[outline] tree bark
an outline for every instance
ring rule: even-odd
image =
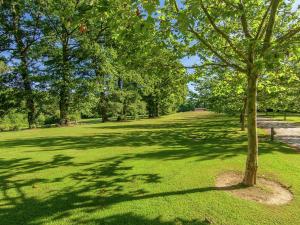
[[[245,129],[245,117],[247,105],[247,97],[245,97],[243,103],[243,105],[240,116],[241,130],[244,131]]]
[[[27,111],[28,124],[30,129],[35,127],[36,125],[35,126],[36,111],[34,102],[33,97],[33,93],[29,76],[27,65],[27,61],[25,57],[21,57],[21,74],[23,82],[24,89]]]
[[[63,84],[60,91],[60,100],[59,104],[60,108],[60,124],[62,125],[66,125],[66,127],[69,123],[68,116],[69,103],[68,96],[68,89],[65,84]]]
[[[159,105],[158,100],[156,100],[155,105],[155,117],[159,117]]]
[[[24,98],[26,103],[27,113],[27,119],[29,128],[33,128],[37,125],[35,125],[36,115],[36,111],[34,101],[33,93],[28,67],[28,46],[24,43],[22,39],[23,37],[23,33],[20,27],[19,20],[20,22],[20,16],[18,8],[18,6],[17,6],[12,10],[13,22],[13,35],[16,42],[16,45],[17,49],[20,59],[21,62],[19,68],[20,76],[21,74],[24,90]]]
[[[70,94],[69,86],[70,80],[69,68],[68,49],[68,37],[63,37],[62,42],[62,64],[63,62],[62,69],[62,83],[60,93],[60,100],[59,104],[60,108],[60,124],[62,125],[66,125],[66,127],[69,123],[69,119],[68,118],[69,114]]]
[[[149,118],[155,118],[156,115],[155,110],[155,97],[152,95],[150,95],[146,97],[147,106],[148,114]]]
[[[100,100],[99,105],[100,113],[102,120],[103,123],[108,121],[107,109],[108,107],[107,96],[106,98],[105,93],[103,90],[100,94]]]
[[[256,184],[256,179],[258,164],[258,148],[257,125],[257,75],[250,72],[248,75],[248,87],[247,106],[248,114],[247,118],[248,130],[248,153],[247,157],[246,166],[243,182],[244,184],[248,186],[252,186]]]
[[[109,101],[108,97],[105,92],[104,87],[105,89],[105,78],[101,68],[99,65],[100,64],[98,60],[97,62],[97,59],[94,59],[94,63],[96,66],[96,72],[97,82],[99,86],[99,89],[101,89],[100,94],[98,105],[98,109],[103,123],[109,121],[108,112],[108,101]]]

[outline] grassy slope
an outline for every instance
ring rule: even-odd
[[[33,224],[90,224],[113,225],[196,225],[205,224],[205,217],[217,224],[259,225],[266,224],[300,224],[300,156],[283,144],[277,143],[260,143],[260,174],[271,176],[289,186],[296,197],[290,204],[283,206],[268,206],[239,199],[221,191],[214,190],[214,180],[217,174],[225,170],[243,170],[246,150],[246,135],[238,130],[238,123],[231,118],[207,113],[192,112],[172,115],[155,120],[143,120],[131,122],[99,124],[91,123],[75,127],[28,130],[17,132],[0,133],[0,225]]]

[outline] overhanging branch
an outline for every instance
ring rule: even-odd
[[[199,33],[194,30],[192,26],[189,26],[189,31],[193,33],[209,50],[218,58],[228,66],[232,67],[236,69],[241,72],[245,72],[245,70],[241,67],[235,64],[230,62],[213,48]]]
[[[200,6],[204,12],[210,23],[216,32],[220,34],[225,40],[236,54],[242,58],[243,60],[248,61],[247,57],[239,50],[238,49],[233,43],[227,34],[217,26],[212,17],[209,13],[207,9],[204,5],[202,0],[200,0]]]
[[[300,26],[289,30],[287,33],[280,37],[274,42],[279,43],[280,43],[284,42],[288,40],[297,34],[300,33]]]

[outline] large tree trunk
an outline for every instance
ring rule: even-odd
[[[257,111],[257,75],[250,73],[248,76],[248,93],[247,106],[248,114],[247,118],[248,126],[248,152],[244,177],[243,183],[248,186],[252,186],[256,184],[256,180],[258,164],[258,148],[257,125],[257,117],[256,119]]]
[[[20,58],[21,63],[20,64],[19,71],[21,75],[24,89],[24,98],[26,102],[27,114],[29,128],[34,128],[35,126],[36,111],[34,101],[33,93],[29,74],[28,65],[28,46],[25,46],[25,45],[22,39],[23,37],[19,22],[20,22],[19,6],[17,5],[16,7],[12,9],[13,23],[13,33],[16,43],[17,50]]]
[[[155,106],[154,97],[152,95],[148,95],[150,96],[147,96],[146,100],[148,113],[149,118],[154,118],[155,116]]]
[[[62,84],[60,88],[60,100],[59,104],[60,108],[60,124],[63,125],[69,125],[69,121],[68,117],[69,115],[70,95],[70,86],[69,88],[70,82],[69,60],[68,55],[68,37],[64,37],[62,43],[62,59],[63,63],[62,68],[61,74],[62,72]]]
[[[101,66],[101,62],[99,59],[95,58],[94,57],[93,62],[96,67],[96,71],[95,69],[97,81],[98,87],[101,91],[100,90],[100,95],[98,103],[98,107],[99,113],[101,117],[103,123],[109,121],[108,112],[108,105],[109,97],[106,95],[105,90],[105,76],[102,70]]]
[[[60,124],[62,125],[66,125],[66,127],[69,123],[68,115],[69,103],[69,97],[68,88],[64,83],[61,87],[60,94],[60,100],[59,104],[60,112]]]
[[[243,105],[240,116],[241,130],[244,131],[245,129],[245,117],[247,105],[247,97],[245,97],[243,101]]]
[[[100,94],[100,98],[99,105],[100,113],[102,120],[103,123],[108,121],[108,117],[107,113],[108,105],[107,96],[106,98],[105,93],[103,90]]]
[[[25,57],[21,57],[21,72],[23,83],[25,93],[24,97],[25,97],[27,111],[27,115],[29,128],[33,128],[36,126],[35,123],[36,113],[35,106],[33,98],[33,93],[29,76],[27,65],[27,61]]]
[[[155,117],[159,117],[159,104],[157,100],[155,102]]]

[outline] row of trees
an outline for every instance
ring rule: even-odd
[[[246,80],[243,74],[239,73],[232,74],[225,70],[213,70],[210,75],[201,76],[195,83],[195,94],[198,102],[203,106],[213,111],[219,112],[223,112],[236,115],[236,114],[240,114],[241,129],[245,130],[245,117],[247,105],[247,99]],[[264,74],[261,78],[260,83],[258,86],[258,111],[263,112],[273,111],[282,112],[285,116],[287,112],[300,112],[300,101],[299,97],[300,91],[300,75],[299,70],[300,54],[298,53],[288,59],[291,61],[284,61],[277,65],[276,71]]]
[[[100,116],[104,122],[108,120],[109,116],[116,116],[120,121],[128,116],[135,116],[141,114],[147,114],[151,117],[156,117],[160,114],[165,114],[175,110],[180,103],[184,101],[187,90],[186,84],[187,78],[176,54],[164,39],[164,35],[157,28],[152,18],[144,16],[145,11],[138,2],[117,0],[113,1],[101,0],[74,0],[70,1],[58,0],[7,0],[1,3],[0,20],[0,61],[1,75],[0,102],[0,117],[2,118],[13,112],[27,113],[29,127],[35,127],[41,116],[56,120],[57,110],[60,124],[67,125],[72,114],[80,113],[86,116]]]
[[[255,185],[258,165],[257,110],[257,98],[258,90],[266,94],[259,97],[266,100],[265,107],[271,103],[288,107],[283,103],[288,95],[290,103],[297,101],[299,74],[299,11],[294,6],[295,1],[273,0],[217,0],[161,1],[153,0],[115,1],[101,0],[76,0],[70,1],[56,0],[18,0],[2,2],[0,27],[2,60],[5,62],[0,71],[7,71],[1,79],[1,100],[6,103],[1,105],[3,114],[8,112],[10,108],[27,109],[29,126],[33,126],[39,111],[44,112],[59,106],[61,124],[68,124],[68,116],[71,111],[83,111],[90,112],[97,106],[103,120],[107,119],[107,112],[117,112],[119,119],[146,104],[150,116],[157,116],[159,112],[166,112],[175,107],[186,93],[186,76],[179,59],[186,55],[200,56],[200,63],[194,66],[201,77],[201,95],[215,97],[215,105],[224,105],[220,99],[224,97],[233,103],[234,109],[243,108],[242,115],[247,110],[248,154],[243,184]],[[278,96],[278,100],[274,101],[274,96]]]
[[[263,0],[250,0],[246,1],[240,0],[209,0],[205,1],[199,0],[179,1],[173,0],[165,1],[165,5],[162,9],[162,21],[164,21],[165,32],[168,33],[181,44],[181,50],[190,55],[196,55],[200,57],[201,61],[200,65],[197,65],[200,74],[209,75],[213,83],[215,82],[214,76],[218,78],[224,74],[230,75],[232,80],[239,80],[241,75],[241,93],[246,93],[245,105],[247,112],[248,153],[243,183],[250,186],[256,184],[258,161],[257,111],[257,95],[258,89],[266,80],[274,85],[280,83],[280,80],[290,80],[291,74],[285,70],[281,70],[280,62],[284,64],[283,67],[287,67],[291,61],[290,57],[299,57],[299,48],[300,32],[299,19],[300,21],[299,11],[295,6],[295,1],[271,0],[267,1]],[[295,78],[294,89],[299,90]],[[232,81],[226,86],[232,88]]]

